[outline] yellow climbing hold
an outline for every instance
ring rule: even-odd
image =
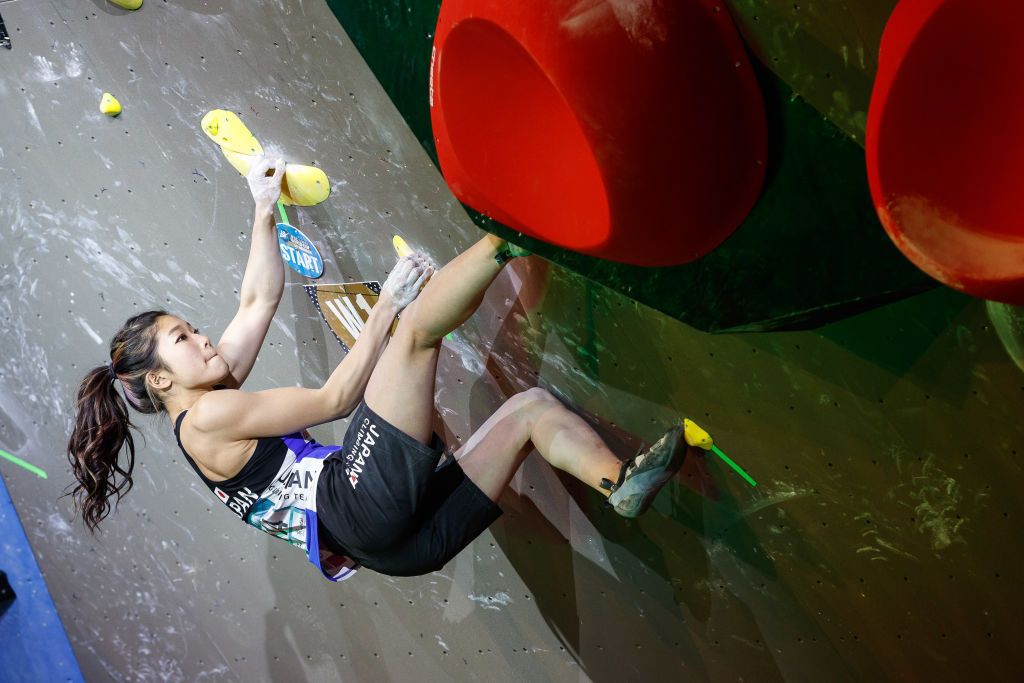
[[[713,441],[710,435],[702,428],[688,418],[684,418],[684,438],[687,444],[693,446],[706,450],[710,450],[713,446]]]
[[[395,235],[393,238],[393,245],[399,258],[403,258],[412,252],[412,250],[401,236]]]
[[[259,157],[235,153],[226,149],[222,149],[225,156],[235,169],[244,176],[247,175],[249,169],[254,160]]]
[[[117,99],[112,96],[109,92],[104,92],[101,98],[100,109],[102,113],[115,118],[123,110]]]
[[[304,206],[310,206],[323,202],[330,194],[330,183],[325,173],[320,169],[312,166],[293,164],[287,164],[282,184],[282,201],[286,204],[292,204]]]
[[[330,188],[329,180],[323,171],[315,167],[288,163],[285,168],[284,177],[282,181],[281,202],[286,205],[312,206],[323,201],[329,196]],[[224,155],[236,170],[244,176],[248,174],[251,165],[260,158],[259,155],[249,155],[237,153],[223,148]]]
[[[201,122],[201,128],[208,137],[219,145],[228,161],[242,176],[247,175],[252,164],[264,154],[262,146],[235,113],[221,109],[216,109],[206,113]],[[281,202],[286,205],[310,206],[322,202],[329,196],[330,190],[329,180],[323,171],[315,167],[289,163],[286,167],[282,184]]]
[[[201,122],[201,127],[208,136],[225,150],[244,155],[263,156],[263,149],[259,142],[242,122],[235,113],[220,109],[216,109],[206,113]]]
[[[125,9],[130,10],[136,10],[143,4],[143,0],[109,0],[114,4]]]

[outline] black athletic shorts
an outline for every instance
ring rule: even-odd
[[[434,433],[431,444],[423,444],[387,422],[361,402],[352,415],[341,449],[326,458],[318,483],[316,504],[321,538],[328,548],[353,558],[366,568],[384,574],[396,576],[416,576],[440,569],[502,514],[502,510],[466,476],[456,461],[450,456],[439,466],[446,444]]]

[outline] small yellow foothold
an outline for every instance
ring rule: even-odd
[[[689,418],[684,418],[684,438],[687,444],[706,450],[710,450],[713,446],[713,441],[711,437],[708,433]]]
[[[139,8],[143,4],[143,0],[109,0],[114,4],[125,9],[130,10],[135,10]]]
[[[109,116],[114,117],[121,113],[122,108],[118,100],[106,91],[102,96],[100,104],[100,112]]]
[[[397,235],[393,237],[393,245],[399,258],[403,258],[412,252],[412,250],[404,240],[402,237]]]

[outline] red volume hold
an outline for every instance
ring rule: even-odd
[[[874,204],[886,232],[905,255],[923,271],[948,286],[977,297],[1019,305],[1024,304],[1024,195],[1019,188],[1024,156],[1024,57],[1017,34],[1024,20],[1024,3],[1016,0],[901,0],[887,22],[879,53],[879,65],[869,109],[866,142],[867,171]]]
[[[521,232],[565,248],[614,261],[647,266],[665,266],[691,262],[716,248],[744,219],[758,197],[765,173],[766,125],[762,99],[742,41],[723,3],[709,0],[444,0],[441,6],[431,66],[430,99],[432,125],[442,172],[455,195],[464,203]]]

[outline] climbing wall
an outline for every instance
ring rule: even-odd
[[[0,448],[44,470],[46,479],[3,459],[0,468],[86,680],[669,680],[837,680],[1007,677],[1021,637],[1020,548],[1024,378],[1003,350],[983,303],[941,288],[808,332],[708,335],[545,259],[517,260],[497,280],[478,314],[444,344],[437,387],[438,431],[455,447],[505,398],[532,385],[545,386],[587,417],[624,457],[657,438],[677,415],[695,417],[759,483],[752,488],[716,458],[690,460],[643,518],[629,522],[600,507],[600,496],[531,455],[500,502],[506,515],[442,570],[419,578],[389,578],[365,570],[340,586],[325,582],[298,552],[238,522],[203,486],[183,461],[166,418],[133,417],[141,427],[135,487],[96,538],[86,532],[60,494],[73,479],[63,453],[71,426],[73,394],[85,372],[107,361],[110,336],[129,315],[166,307],[216,336],[233,314],[248,247],[252,204],[244,181],[197,126],[204,113],[216,107],[236,111],[270,152],[323,168],[334,184],[332,196],[318,207],[292,210],[292,221],[315,241],[326,263],[321,282],[383,280],[395,259],[390,237],[395,234],[444,263],[483,234],[447,189],[436,167],[323,1],[149,0],[132,14],[97,0],[0,1],[14,49],[0,51],[0,324]],[[341,358],[341,349],[301,286],[309,282],[289,270],[285,295],[247,390],[286,385],[320,386]],[[111,120],[96,110],[103,90],[119,97],[125,113]],[[310,430],[323,443],[339,443],[345,420]]]

